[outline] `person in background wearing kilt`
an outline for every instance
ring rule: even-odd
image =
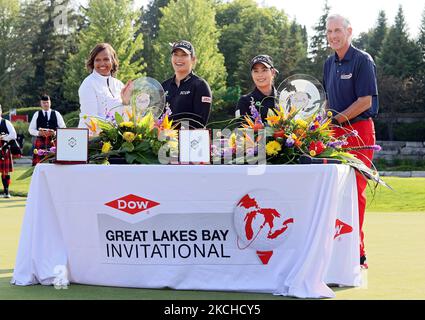
[[[42,110],[40,110],[34,114],[29,127],[29,132],[32,136],[36,137],[33,147],[38,150],[40,149],[47,150],[55,145],[54,140],[57,128],[66,128],[66,126],[62,116],[59,112],[51,109],[51,102],[50,97],[46,94],[42,94],[40,98],[40,104]],[[33,153],[33,158],[32,165],[34,166],[42,160],[43,156]]]
[[[0,104],[0,169],[3,187],[4,189],[4,198],[10,198],[11,196],[9,192],[10,178],[10,174],[13,170],[13,164],[12,155],[10,149],[6,144],[10,141],[16,139],[17,137],[16,131],[10,121],[2,118],[2,108]]]

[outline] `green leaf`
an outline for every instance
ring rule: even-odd
[[[134,153],[126,153],[125,156],[127,163],[132,164],[133,164],[138,157],[138,155]]]
[[[124,121],[122,116],[117,112],[115,114],[115,119],[118,126]]]
[[[20,175],[16,180],[23,180],[28,178],[32,176],[33,172],[34,172],[35,166],[33,166],[31,167]]]
[[[101,121],[98,121],[98,124],[99,128],[106,132],[110,131],[111,130],[115,128],[109,123]]]
[[[134,151],[134,145],[132,143],[128,142],[124,142],[121,147],[119,151],[122,152],[130,152]]]

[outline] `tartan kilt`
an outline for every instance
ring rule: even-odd
[[[40,150],[39,149],[47,150],[54,146],[54,144],[51,137],[42,137],[38,136],[34,142],[34,149]],[[33,153],[33,157],[32,164],[34,166],[42,160],[45,156],[40,156]]]
[[[7,175],[11,172],[13,171],[13,162],[11,153],[9,148],[8,147],[6,148],[1,150],[0,153],[0,171],[2,175]],[[0,141],[0,146],[4,146],[2,145],[6,142],[4,141]]]

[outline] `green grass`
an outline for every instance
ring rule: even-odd
[[[32,178],[28,178],[24,180],[17,180],[18,177],[24,172],[30,168],[28,167],[20,167],[22,166],[17,167],[15,166],[14,170],[11,175],[11,180],[10,191],[12,195],[17,196],[27,196],[31,179]]]
[[[367,211],[384,212],[425,212],[425,178],[407,178],[387,177],[383,177],[384,181],[394,189],[392,190],[379,185],[373,197],[370,187],[367,191],[368,197]]]
[[[425,213],[367,213],[365,221],[366,244],[368,255],[369,270],[362,273],[367,281],[367,286],[360,288],[333,288],[336,294],[336,299],[352,300],[357,299],[425,299],[425,243],[423,235],[423,230],[425,226]],[[12,199],[0,199],[0,300],[17,299],[33,300],[37,299],[62,299],[66,300],[77,299],[90,299],[101,300],[106,299],[183,300],[293,300],[293,299],[268,294],[229,292],[197,291],[183,291],[167,289],[139,289],[106,287],[71,284],[67,290],[55,290],[54,287],[37,285],[24,287],[10,285],[17,250],[26,199],[21,197]]]

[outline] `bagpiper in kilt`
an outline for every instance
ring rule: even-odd
[[[2,138],[0,141],[0,170],[2,183],[4,191],[4,198],[10,198],[11,196],[9,192],[9,188],[11,180],[10,174],[13,170],[13,163],[12,156],[8,142]],[[16,138],[16,133],[14,129],[12,124],[4,119],[1,118],[2,110],[0,104],[0,135],[3,137]]]
[[[7,176],[11,172],[13,172],[13,162],[12,157],[9,146],[8,145],[6,141],[1,140],[0,143],[0,150],[1,148],[0,155],[0,172],[2,176]]]
[[[35,153],[35,150],[48,150],[52,147],[53,147],[57,146],[55,144],[54,137],[47,137],[37,136],[34,142],[34,152],[33,154],[32,165],[34,166],[42,160],[45,156],[39,156],[39,155]]]
[[[37,136],[34,142],[33,147],[34,145],[34,150],[32,164],[34,166],[42,160],[46,156],[39,156],[36,152],[36,150],[49,150],[50,148],[55,146],[54,140],[54,136]],[[36,127],[39,128],[55,130],[58,128],[58,122],[55,110],[51,110],[51,114],[50,119],[47,119],[45,115],[42,110],[38,111],[38,115],[36,123]]]

